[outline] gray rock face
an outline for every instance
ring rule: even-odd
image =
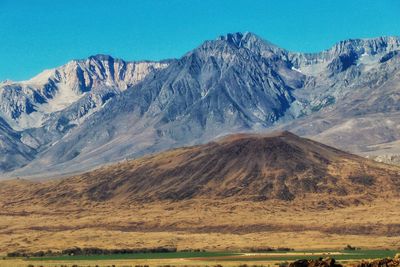
[[[4,120],[0,118],[0,149],[1,153],[0,160],[0,165],[3,171],[9,171],[13,169],[24,165],[33,160],[34,149],[29,146],[24,144],[21,140],[21,135],[12,129],[6,124]]]
[[[82,123],[91,114],[101,109],[107,101],[121,92],[136,84],[149,74],[155,70],[165,68],[169,61],[161,62],[128,62],[103,55],[96,55],[84,60],[74,60],[65,65],[55,69],[45,71],[28,81],[18,82],[6,81],[0,84],[0,117],[4,125],[16,134],[12,135],[0,133],[2,138],[8,137],[8,141],[12,139],[14,143],[24,147],[22,154],[19,149],[5,148],[1,150],[3,157],[0,156],[0,172],[24,165],[35,157],[37,153],[51,146],[71,130]],[[20,160],[11,162],[10,158],[13,154],[23,155]]]
[[[396,165],[400,165],[400,154],[381,154],[383,155],[374,156],[368,155],[367,158],[370,158],[378,162],[380,162],[388,164]]]
[[[390,37],[369,40],[353,41],[360,49],[351,48],[358,55],[355,63],[345,70],[333,75],[327,69],[307,79],[311,81],[304,88],[307,94],[296,97],[305,107],[311,102],[311,110],[305,111],[307,115],[283,126],[297,133],[352,152],[364,155],[373,154],[375,145],[391,142],[400,139],[400,133],[398,125],[400,125],[400,107],[398,103],[400,91],[400,57],[396,51],[399,51],[399,39]],[[328,98],[328,106],[320,101]]]
[[[29,157],[19,165],[7,169],[2,165],[0,169],[4,171],[26,165],[6,175],[54,175],[62,173],[82,171],[99,165],[174,147],[205,142],[229,133],[248,131],[262,131],[279,127],[289,129],[299,134],[313,137],[327,143],[357,152],[364,151],[377,142],[391,142],[400,138],[398,128],[399,94],[400,39],[393,37],[342,41],[328,50],[316,54],[293,53],[273,45],[250,33],[235,33],[220,37],[213,41],[208,41],[179,59],[162,62],[149,62],[129,63],[106,56],[97,56],[79,61],[73,61],[57,69],[48,71],[29,81],[18,83],[6,82],[0,85],[1,116],[15,135],[14,141],[27,150]],[[360,138],[357,131],[363,132],[366,137]],[[389,119],[382,122],[382,115]]]
[[[44,71],[35,77],[27,81],[19,82],[12,82],[8,81],[0,84],[0,116],[7,121],[7,123],[17,130],[21,130],[40,127],[52,113],[63,110],[82,98],[89,93],[93,95],[97,94],[97,90],[103,90],[103,87],[112,88],[122,91],[136,84],[140,81],[148,74],[154,70],[166,67],[168,62],[128,62],[103,55],[96,55],[84,60],[74,60],[58,68]],[[104,94],[103,91],[98,94]]]

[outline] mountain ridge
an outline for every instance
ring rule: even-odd
[[[363,113],[378,114],[379,110],[372,108],[378,103],[386,103],[381,111],[392,115],[396,110],[396,102],[392,100],[397,94],[397,86],[389,86],[390,82],[397,84],[399,37],[386,37],[343,41],[320,53],[305,53],[289,52],[270,43],[251,33],[235,33],[219,37],[215,40],[205,42],[179,59],[166,61],[162,67],[154,69],[139,78],[137,83],[128,86],[124,83],[107,85],[108,77],[113,77],[108,67],[99,72],[103,78],[95,90],[91,90],[65,108],[45,116],[43,127],[23,129],[19,134],[21,138],[16,141],[34,150],[31,156],[35,160],[18,163],[6,171],[17,169],[10,176],[37,174],[41,172],[80,171],[106,163],[139,156],[173,147],[207,142],[221,135],[243,131],[267,131],[276,127],[283,127],[309,137],[320,136],[327,128],[319,126],[312,130],[307,126],[315,116],[336,116],[335,122],[328,122],[332,125],[349,119],[343,113],[353,114],[351,120]],[[357,143],[352,152],[363,152],[366,146],[377,144],[378,139],[372,137],[366,144]],[[105,65],[110,66],[110,56],[98,55],[85,60],[104,60],[109,62],[100,66],[95,64],[94,69],[101,70]],[[370,99],[371,103],[361,104],[347,103],[349,99],[358,99]],[[386,86],[385,94],[379,95],[377,89]],[[84,79],[83,90],[90,84],[90,79]],[[37,107],[29,102],[24,111]],[[382,141],[392,142],[398,137],[393,136]],[[350,111],[358,106],[360,111]],[[376,97],[375,104],[370,97]],[[332,137],[326,141],[331,144]],[[21,165],[27,166],[18,170]]]

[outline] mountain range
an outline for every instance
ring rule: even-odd
[[[315,53],[290,52],[266,41],[254,34],[246,32],[229,34],[204,43],[178,59],[171,59],[158,62],[128,62],[105,55],[96,55],[83,60],[74,60],[61,67],[43,72],[30,80],[21,82],[3,81],[0,86],[0,170],[4,177],[28,176],[33,177],[51,176],[82,172],[100,165],[121,161],[172,148],[204,143],[228,134],[242,132],[264,132],[277,129],[284,129],[354,153],[372,157],[395,158],[400,151],[400,105],[400,39],[396,37],[384,37],[341,41],[326,51]]]

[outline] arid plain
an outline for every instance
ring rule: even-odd
[[[330,248],[341,249],[347,244],[364,248],[389,248],[396,249],[400,247],[400,215],[398,211],[400,200],[382,200],[356,206],[335,208],[324,205],[317,207],[307,207],[307,204],[316,204],[320,201],[317,196],[314,202],[289,205],[278,201],[226,203],[215,201],[202,200],[186,201],[178,203],[160,203],[140,205],[130,205],[118,207],[103,205],[58,209],[42,207],[28,209],[24,208],[9,210],[3,207],[0,216],[0,236],[1,252],[21,250],[34,251],[52,249],[65,249],[73,246],[111,248],[136,248],[166,246],[175,246],[179,249],[197,249],[234,251],[260,247],[288,247],[296,249],[313,249]]]
[[[68,178],[39,182],[17,179],[0,183],[0,252],[20,251],[59,250],[72,247],[132,248],[175,247],[179,250],[190,249],[202,249],[210,251],[247,251],[252,248],[285,247],[296,249],[341,249],[348,244],[363,248],[398,249],[400,245],[400,219],[398,191],[399,167],[374,162],[286,132],[281,132],[268,135],[235,135],[204,145],[177,149],[98,169],[88,173]]]

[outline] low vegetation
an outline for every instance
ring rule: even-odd
[[[288,248],[253,248],[252,253],[216,252],[209,252],[196,249],[186,249],[183,251],[177,251],[176,248],[160,247],[162,248],[138,249],[124,249],[114,250],[94,248],[74,248],[68,249],[58,252],[46,251],[48,252],[22,253],[9,253],[9,257],[18,257],[13,259],[18,260],[24,260],[28,263],[33,264],[36,262],[46,263],[45,262],[51,263],[57,261],[60,263],[78,263],[85,261],[99,263],[103,263],[102,266],[114,261],[124,261],[127,263],[140,263],[144,259],[148,264],[157,262],[156,267],[161,267],[159,263],[173,263],[185,259],[185,264],[189,262],[196,263],[196,266],[206,265],[210,262],[226,264],[230,267],[239,265],[241,263],[248,263],[240,265],[240,267],[252,266],[256,264],[267,262],[284,267],[288,267],[290,262],[295,262],[301,259],[308,259],[303,261],[303,265],[305,261],[320,262],[327,257],[332,257],[341,262],[353,262],[385,258],[394,258],[393,264],[400,260],[396,255],[399,251],[387,250],[363,250],[323,251],[310,250],[310,251],[294,251]],[[357,267],[383,267],[374,265],[363,265]],[[393,267],[398,266],[391,264],[384,267]],[[310,267],[298,265],[293,267]],[[312,267],[322,267],[318,264]],[[14,258],[8,258],[9,261]],[[323,267],[329,267],[329,264]]]
[[[276,248],[268,247],[251,247],[253,248],[249,248],[248,251],[256,253],[268,252],[285,251],[294,251],[294,249],[293,248],[281,247]]]
[[[285,261],[275,264],[276,266],[283,267],[341,267],[345,266],[358,267],[400,267],[400,258],[396,256],[397,257],[392,258],[388,258],[369,260],[362,260],[349,263],[347,262],[339,262],[334,259],[329,257],[325,258],[320,257],[316,259],[302,259],[289,262]],[[182,267],[182,264],[167,264],[163,265],[157,264],[158,265],[146,264],[124,264],[117,266],[131,267],[174,267]],[[116,267],[117,265],[113,264],[107,265],[101,265],[97,264],[93,265],[86,265],[86,262],[85,265],[72,264],[72,265],[65,264],[57,265],[53,265],[59,267],[78,267],[89,266]],[[270,266],[270,264],[252,264],[241,264],[233,265],[229,264],[225,266],[234,267],[261,267]],[[215,267],[224,267],[224,264],[218,264],[216,263],[212,265],[208,265],[196,264],[196,266]],[[36,265],[31,263],[25,266],[29,267],[43,267],[43,264]],[[183,267],[186,267],[190,265],[183,265]]]
[[[122,249],[105,249],[93,247],[91,248],[85,248],[76,247],[58,251],[52,251],[52,250],[32,252],[17,251],[8,253],[6,257],[44,257],[67,256],[79,256],[102,255],[116,255],[127,254],[150,253],[166,253],[177,252],[177,249],[174,247],[164,247],[148,248],[144,248],[128,249],[130,248]]]
[[[361,248],[354,247],[348,244],[344,249],[345,251],[349,251],[360,250]]]
[[[14,257],[33,258],[53,257],[68,256],[90,256],[113,255],[113,256],[133,254],[150,254],[154,255],[160,253],[180,253],[176,256],[189,256],[196,255],[200,257],[207,256],[211,256],[226,255],[226,253],[207,252],[203,249],[185,249],[178,251],[176,247],[166,247],[144,248],[136,248],[112,249],[108,249],[93,247],[82,248],[78,247],[74,247],[58,251],[53,251],[53,250],[30,252],[25,251],[21,251],[9,252],[6,256],[10,258]],[[276,248],[270,247],[252,247],[243,251],[247,252],[257,253],[268,252],[285,252],[294,251],[294,249],[285,247],[280,247]],[[234,254],[233,252],[228,254]]]

